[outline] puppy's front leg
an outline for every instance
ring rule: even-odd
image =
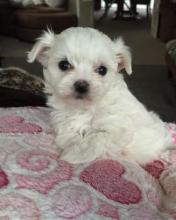
[[[62,152],[60,158],[60,159],[65,160],[71,163],[76,164],[89,162],[94,160],[98,157],[100,157],[103,155],[105,146],[105,138],[103,134],[101,133],[90,133],[92,134],[87,134],[82,136],[80,135],[76,135],[72,141],[69,140],[69,145],[68,142],[65,144],[65,147],[62,147]]]
[[[55,141],[55,146],[57,149],[60,155],[60,159],[66,159],[63,157],[67,155],[67,154],[71,156],[71,154],[74,154],[74,150],[75,151],[77,147],[75,146],[81,146],[82,140],[82,136],[79,134],[75,132],[74,135],[70,132],[70,135],[67,135],[69,132],[58,132],[60,133],[56,136]],[[70,159],[69,162],[71,162]]]
[[[68,146],[64,148],[63,149],[61,156],[61,160],[62,159],[75,164],[89,162],[94,160],[98,158],[106,158],[111,157],[111,158],[115,156],[117,159],[118,152],[122,152],[121,151],[126,144],[126,142],[128,139],[126,134],[123,129],[117,133],[120,135],[113,135],[113,133],[105,130],[95,129],[96,130],[91,130],[90,134],[89,132],[82,136],[81,135],[77,135],[71,140],[73,141],[69,141],[69,146],[68,143],[65,143],[65,146]]]

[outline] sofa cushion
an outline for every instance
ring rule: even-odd
[[[15,11],[15,19],[16,31],[16,35],[20,40],[31,41],[35,40],[36,38],[40,36],[43,31],[44,30],[48,27],[54,30],[55,33],[59,33],[65,29],[73,26],[77,26],[77,16],[65,10],[65,8],[52,8],[41,6],[32,8],[24,9],[19,9]]]
[[[46,7],[42,7],[44,8],[38,8],[26,9],[18,10],[15,12],[16,24],[21,27],[25,28],[40,29],[45,29],[48,25],[48,27],[52,27],[54,29],[61,28],[66,28],[72,26],[76,26],[77,24],[77,16],[64,10],[63,8],[53,9]]]

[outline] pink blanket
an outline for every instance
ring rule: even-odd
[[[176,176],[176,172],[173,171],[176,166],[176,147],[165,152],[155,161],[142,168],[137,164],[119,159],[115,160],[98,160],[91,163],[74,166],[64,161],[59,160],[58,155],[53,145],[54,136],[51,127],[49,119],[49,109],[45,108],[10,108],[8,109],[0,109],[0,204],[0,220],[51,220],[64,219],[87,220],[107,220],[111,219],[122,220],[159,220],[163,219],[170,220],[176,219],[176,211],[172,210],[160,209],[162,189],[159,183],[159,178],[163,180],[164,185],[167,189],[169,193],[175,193],[176,186],[167,181],[169,175]],[[176,126],[172,124],[167,125],[173,136],[173,142],[176,141]]]

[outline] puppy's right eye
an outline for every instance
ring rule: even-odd
[[[98,67],[95,71],[102,76],[106,75],[107,71],[107,68],[106,67],[101,65],[101,66]]]
[[[60,61],[58,65],[60,69],[60,70],[65,71],[66,71],[72,68],[71,64],[66,60],[61,60],[63,61]]]

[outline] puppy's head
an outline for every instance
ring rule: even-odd
[[[111,86],[117,74],[121,69],[125,69],[128,74],[131,74],[131,56],[128,48],[120,38],[114,41],[113,41],[104,34],[94,29],[77,27],[78,28],[70,28],[57,35],[49,31],[44,33],[31,50],[28,55],[28,61],[32,62],[37,59],[44,67],[44,75],[46,83],[46,88],[50,94],[65,102],[81,104],[87,103],[92,104],[96,102],[104,96]]]

